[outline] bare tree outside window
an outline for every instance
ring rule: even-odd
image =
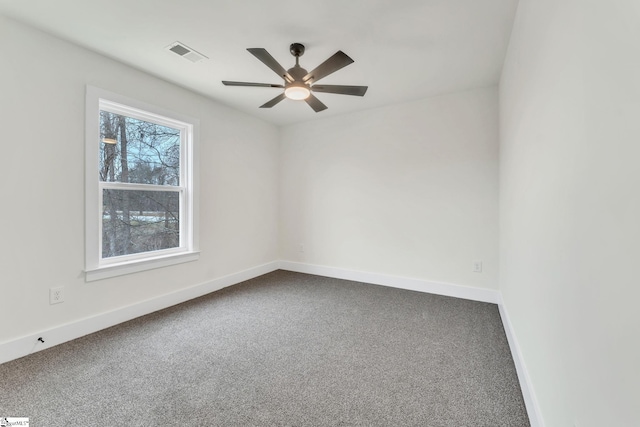
[[[180,247],[180,130],[107,111],[100,111],[101,147],[99,157],[99,178],[101,182],[122,184],[102,189],[102,258],[106,258]]]

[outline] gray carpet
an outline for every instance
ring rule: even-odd
[[[296,273],[277,271],[189,302],[175,306],[5,364],[0,365],[0,416],[30,417],[31,427],[82,426],[439,426],[529,426],[511,355],[496,305]]]

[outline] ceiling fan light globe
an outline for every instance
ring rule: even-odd
[[[310,94],[310,90],[307,87],[299,85],[293,85],[286,88],[284,93],[287,98],[294,100],[303,100],[308,98]]]

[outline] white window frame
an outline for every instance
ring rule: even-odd
[[[85,193],[85,231],[86,235],[85,258],[85,280],[92,281],[197,260],[199,256],[198,246],[197,171],[196,152],[199,120],[179,114],[120,95],[87,85],[86,92]],[[180,184],[176,186],[168,186],[111,182],[102,182],[99,178],[100,130],[100,114],[101,110],[139,119],[180,130]],[[180,193],[180,247],[106,258],[102,258],[102,198],[104,189],[113,189],[174,191]]]

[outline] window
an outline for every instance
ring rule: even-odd
[[[197,121],[171,113],[95,88],[87,87],[86,188],[86,277],[89,281],[197,259],[194,207],[194,138]]]

